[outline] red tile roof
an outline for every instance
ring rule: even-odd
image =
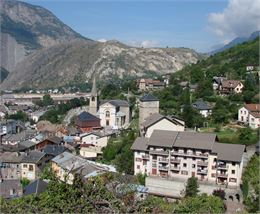
[[[223,80],[222,83],[222,87],[225,88],[235,88],[240,84],[242,84],[241,81],[237,80]]]
[[[244,106],[248,111],[253,112],[260,112],[260,104],[245,104]]]

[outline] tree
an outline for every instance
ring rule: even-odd
[[[22,122],[28,121],[28,116],[25,112],[21,111],[18,111],[16,114],[12,114],[7,116],[7,119],[11,119],[18,120],[24,121]]]
[[[212,196],[208,196],[205,194],[200,195],[195,197],[190,197],[182,199],[180,203],[175,209],[173,213],[213,213],[211,214],[218,213],[224,213],[225,209],[225,207],[224,202],[218,197]]]
[[[196,196],[199,191],[198,187],[199,189],[199,186],[197,180],[197,178],[193,176],[188,179],[185,193],[185,197],[192,197]]]
[[[23,189],[24,188],[28,185],[30,184],[30,180],[26,178],[22,178],[24,179],[20,179],[22,180],[20,181],[22,185]]]
[[[55,104],[54,103],[54,101],[53,100],[49,94],[45,94],[43,97],[42,104],[43,102],[43,106],[47,106]]]

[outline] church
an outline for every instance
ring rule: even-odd
[[[129,124],[131,119],[130,112],[130,108],[129,103],[125,100],[105,100],[99,101],[98,96],[98,94],[96,84],[96,80],[94,77],[90,100],[89,103],[89,113],[100,118],[100,123],[102,127],[105,127],[115,129],[122,129],[127,128]]]

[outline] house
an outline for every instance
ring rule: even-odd
[[[85,158],[90,159],[95,159],[103,153],[101,149],[103,148],[89,144],[81,144],[80,147],[80,155]]]
[[[97,117],[88,112],[84,111],[78,115],[76,121],[76,127],[78,128],[83,132],[90,132],[94,130],[101,129],[100,122],[100,118]]]
[[[2,137],[2,144],[16,145],[17,144],[21,142],[26,140],[30,140],[34,138],[36,135],[37,134],[35,130],[30,130],[28,129],[16,134],[8,134]]]
[[[130,122],[130,108],[128,102],[123,100],[111,100],[109,101],[105,101],[99,106],[99,110],[98,114],[101,121],[101,126],[104,127],[110,127],[113,129],[119,129],[124,128],[128,126]]]
[[[47,111],[37,111],[30,113],[30,117],[33,121],[37,123],[39,120],[39,118]]]
[[[192,107],[197,110],[198,110],[200,114],[204,117],[209,117],[207,116],[211,115],[212,111],[212,107],[206,102],[201,99],[197,100],[196,102],[192,103]]]
[[[41,171],[49,160],[51,158],[44,153],[39,151],[31,151],[25,155],[21,161],[21,176],[22,178],[26,178],[30,180],[35,180],[39,175]]]
[[[107,146],[108,139],[109,139],[111,135],[100,132],[91,132],[89,133],[85,133],[80,135],[80,144],[90,144],[95,146],[100,147],[102,148]]]
[[[48,182],[45,181],[40,179],[37,179],[25,187],[24,194],[23,194],[24,196],[34,194],[34,195],[38,195],[44,192],[46,189],[48,185]]]
[[[0,105],[0,118],[4,118],[8,113],[9,110],[8,109],[5,105]]]
[[[36,144],[36,149],[39,150],[43,150],[46,145],[62,145],[64,143],[63,139],[55,136],[50,136],[52,137],[49,137],[42,141]]]
[[[16,152],[4,152],[0,154],[0,174],[4,180],[19,179],[21,178],[21,166],[20,164],[24,156],[24,153]]]
[[[226,77],[218,76],[214,76],[212,80],[213,91],[214,90],[219,90],[221,84],[223,80],[227,80],[227,78]]]
[[[254,129],[260,127],[260,120],[259,116],[260,112],[260,104],[244,104],[244,106],[238,110],[238,122],[242,123],[249,126],[250,127]]]
[[[109,171],[114,172],[116,171],[115,168],[104,164],[95,163],[95,162],[84,159],[78,156],[72,154],[68,152],[65,152],[61,154],[52,159],[51,164],[52,162],[52,169],[60,180],[63,181],[67,182],[68,184],[72,184],[74,179],[74,174],[78,174],[84,179],[88,179],[89,177],[93,177]]]
[[[53,158],[67,150],[68,149],[64,146],[60,145],[46,145],[42,151],[43,152],[52,158]]]
[[[244,86],[242,82],[238,80],[223,80],[220,85],[219,88],[219,93],[222,95],[226,95],[242,93],[242,91]]]
[[[13,134],[17,133],[17,122],[14,120],[8,120],[4,121],[1,121],[0,124],[0,134],[3,135],[9,134]]]
[[[158,113],[154,113],[147,118],[145,120],[141,125],[140,130],[141,136],[148,138],[151,136],[154,130],[160,130],[179,131],[184,131],[185,127],[185,122],[180,119],[173,116],[164,116]]]
[[[20,145],[26,148],[26,151],[30,151],[35,150],[36,146],[36,143],[30,140],[26,140],[18,143],[20,144]]]
[[[174,179],[174,178],[186,181],[189,177],[193,176],[197,177],[199,181],[216,184],[237,187],[241,184],[241,180],[243,165],[243,157],[245,145],[219,143],[216,134],[189,132],[183,132],[159,130],[154,130],[150,138],[138,137],[133,144],[131,148],[134,152],[134,173],[136,174],[141,173],[156,177]]]
[[[15,179],[9,180],[3,180],[1,177],[0,180],[0,196],[6,199],[10,199],[15,198],[22,196],[23,192],[22,186],[20,181],[19,179],[13,180]]]
[[[143,79],[145,78],[137,80],[137,87],[139,91],[143,91],[156,90],[165,88],[165,84],[164,80],[162,83],[160,80],[156,79]]]

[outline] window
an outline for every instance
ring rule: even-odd
[[[212,165],[211,169],[214,169],[212,170],[216,169],[216,166],[215,165]]]
[[[108,111],[106,111],[106,117],[110,117],[110,112]]]
[[[109,120],[106,120],[106,126],[109,126]]]
[[[229,182],[236,182],[238,180],[235,178],[229,178]]]
[[[187,167],[187,164],[185,163],[183,163],[183,167]]]
[[[193,157],[192,160],[196,160],[197,159]]]
[[[184,157],[183,159],[186,160],[188,158]]]
[[[240,113],[242,114],[243,112],[241,109]]]
[[[137,169],[140,169],[140,165],[137,165]]]
[[[23,164],[23,168],[27,168],[27,164]]]
[[[181,174],[184,175],[188,175],[188,171],[181,171]]]
[[[212,172],[211,177],[215,178],[217,176],[215,175],[217,174],[213,173]]]
[[[195,164],[192,164],[192,168],[195,168]]]
[[[33,165],[29,165],[29,171],[33,171]]]
[[[91,137],[91,140],[93,140],[93,137]]]
[[[235,166],[237,164],[233,162],[232,161],[232,166]]]
[[[235,170],[232,170],[232,174],[235,174]]]

